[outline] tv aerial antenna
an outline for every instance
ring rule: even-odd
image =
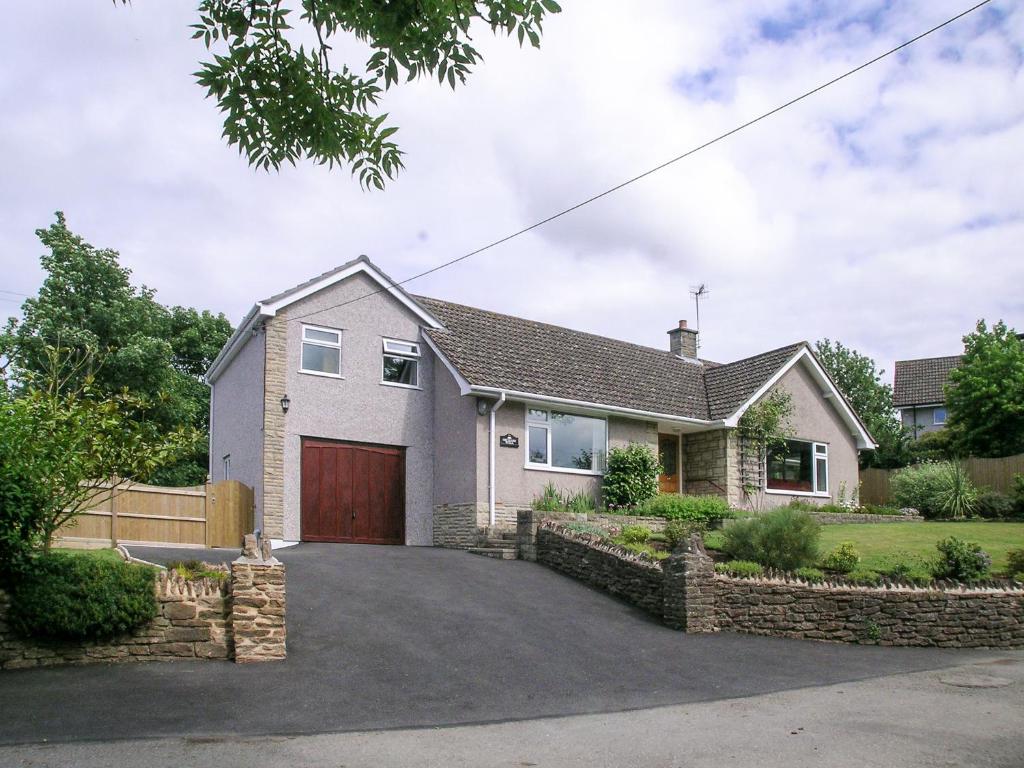
[[[695,286],[690,286],[690,294],[693,298],[695,302],[696,312],[696,330],[701,331],[700,316],[700,306],[701,300],[710,294],[710,290],[705,282]],[[698,338],[698,346],[699,344],[699,336]]]

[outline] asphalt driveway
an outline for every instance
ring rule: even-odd
[[[642,612],[533,563],[491,560],[456,551],[425,548],[322,544],[305,544],[276,553],[288,566],[288,660],[260,665],[189,661],[100,665],[0,672],[0,743],[176,736],[207,738],[224,735],[295,734],[449,725],[616,711],[746,696],[963,664],[997,655],[985,652],[852,646],[727,634],[685,635],[665,628]],[[135,549],[135,555],[158,561],[174,558],[232,559],[236,552]]]

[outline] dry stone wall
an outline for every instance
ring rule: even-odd
[[[536,539],[537,561],[661,617],[663,612],[663,576],[661,566],[655,561],[608,543],[596,536],[572,532],[552,522],[540,524]]]
[[[927,588],[892,584],[879,587],[863,587],[840,583],[812,584],[788,577],[743,579],[718,575],[698,536],[693,538],[665,560],[657,562],[610,544],[598,536],[570,531],[556,520],[537,522],[534,536],[536,561],[656,614],[670,627],[689,632],[712,632],[722,630],[806,639],[900,646],[978,647],[1024,647],[1024,589],[1008,586],[933,585]],[[520,541],[528,532],[531,516],[520,515]]]
[[[156,618],[132,634],[108,641],[46,642],[21,638],[9,628],[6,619],[9,602],[7,594],[0,591],[0,668],[7,669],[102,662],[168,659],[225,659],[230,657],[230,589],[228,580],[204,579],[190,582],[163,571],[155,580],[158,614]]]
[[[154,585],[158,609],[157,617],[133,633],[106,641],[56,642],[22,638],[12,631],[7,622],[9,596],[0,590],[0,669],[8,669],[105,662],[179,659],[233,659],[240,663],[278,660],[286,657],[286,599],[285,566],[270,554],[269,539],[264,539],[262,549],[257,549],[255,535],[245,536],[246,542],[242,557],[232,563],[224,579],[204,579],[189,581],[163,570],[155,576]]]

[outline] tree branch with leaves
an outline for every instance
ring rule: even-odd
[[[364,187],[381,189],[403,167],[401,150],[392,139],[398,128],[386,125],[388,114],[376,114],[382,94],[404,77],[408,81],[433,75],[453,89],[464,82],[482,57],[472,42],[471,26],[479,20],[495,33],[503,33],[539,48],[544,16],[562,11],[556,0],[294,0],[200,0],[192,34],[213,54],[195,75],[225,115],[223,136],[256,166],[267,170],[305,159],[330,166],[346,164]],[[338,37],[347,34],[371,47],[372,52],[361,68],[332,62]],[[297,9],[299,24],[290,23]]]

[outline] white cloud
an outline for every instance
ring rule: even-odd
[[[219,116],[190,79],[203,48],[188,37],[188,5],[146,3],[114,8],[66,2],[22,6],[7,15],[15,33],[0,56],[0,155],[4,169],[0,195],[0,288],[33,292],[41,279],[33,230],[48,224],[58,206],[92,243],[118,248],[128,266],[165,301],[213,308],[237,320],[252,301],[365,252],[396,278],[404,278],[512,232],[713,137],[962,10],[956,2],[858,2],[642,3],[628,8],[609,0],[572,4],[548,23],[541,51],[519,49],[512,41],[477,35],[487,60],[457,93],[426,80],[396,89],[385,100],[407,155],[407,170],[383,193],[362,193],[346,172],[306,166],[269,175],[254,171],[220,140]],[[1024,216],[1017,171],[1024,140],[1023,10],[1003,3],[951,26],[907,50],[687,160],[528,235],[410,285],[409,289],[659,346],[676,320],[693,315],[687,287],[706,280],[713,292],[702,308],[704,354],[724,361],[802,338],[837,337],[892,367],[892,358],[957,352],[960,337],[981,316],[1024,326],[1024,263],[1019,254]],[[341,40],[335,53],[359,57],[360,47]]]

